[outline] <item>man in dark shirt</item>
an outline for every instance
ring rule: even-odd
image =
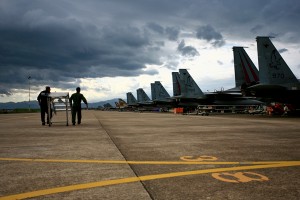
[[[83,101],[86,105],[88,109],[88,104],[86,98],[80,92],[80,87],[77,87],[76,89],[76,93],[72,94],[69,100],[72,108],[72,124],[75,125],[76,112],[77,114],[77,123],[80,124],[81,122],[82,115],[81,114],[81,101]]]
[[[47,124],[49,124],[49,117],[48,108],[47,99],[50,93],[50,89],[51,90],[49,86],[46,86],[46,90],[45,90],[41,92],[40,93],[37,98],[38,101],[40,106],[41,113],[41,117],[42,125],[45,125],[45,113],[47,113]],[[50,106],[50,118],[52,118],[52,110]]]

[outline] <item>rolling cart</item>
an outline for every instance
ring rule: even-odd
[[[57,114],[57,112],[65,112],[66,114],[66,126],[70,125],[69,124],[69,111],[71,111],[71,108],[69,98],[69,93],[67,92],[51,92],[48,96],[47,100],[48,108],[48,114],[50,114],[52,108],[53,111],[56,116]],[[51,126],[53,122],[52,119],[54,116],[53,114],[52,118],[49,119],[49,126]],[[56,121],[55,123],[64,122],[62,121]]]

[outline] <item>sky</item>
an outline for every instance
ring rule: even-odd
[[[298,79],[300,78],[300,25],[300,1],[296,0],[185,0],[53,0],[0,0],[0,102],[20,102],[29,100],[29,87],[31,100],[36,100],[37,95],[49,85],[52,92],[65,92],[74,93],[77,86],[81,87],[81,91],[89,102],[95,102],[118,98],[126,99],[126,93],[131,92],[136,96],[137,88],[143,88],[151,99],[150,84],[159,80],[172,97],[173,93],[171,73],[181,68],[187,69],[203,92],[231,88],[235,86],[234,75],[233,55],[232,46],[239,46],[248,47],[246,51],[258,69],[256,36],[273,36],[272,41]]]

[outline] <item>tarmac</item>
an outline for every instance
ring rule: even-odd
[[[137,200],[146,199],[165,200],[198,199],[202,200],[237,199],[249,200],[282,199],[296,200],[300,199],[300,151],[300,118],[239,115],[230,114],[203,116],[184,115],[169,113],[149,113],[88,110],[83,112],[82,124],[66,126],[66,115],[62,112],[54,116],[52,126],[42,126],[39,113],[21,114],[0,114],[0,200],[7,199],[120,199]]]

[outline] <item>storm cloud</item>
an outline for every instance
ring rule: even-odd
[[[75,0],[54,0],[50,1],[38,0],[1,0],[0,5],[0,96],[11,96],[15,90],[24,88],[28,83],[28,74],[32,77],[30,81],[34,87],[51,84],[55,84],[57,88],[65,89],[74,88],[74,84],[80,84],[82,78],[117,77],[135,77],[141,75],[152,75],[159,74],[159,67],[174,69],[168,63],[180,64],[177,58],[181,56],[194,57],[200,55],[197,49],[201,49],[196,44],[186,45],[184,41],[202,40],[217,48],[223,47],[228,40],[241,39],[253,39],[258,35],[277,35],[282,42],[299,43],[300,26],[296,26],[300,18],[300,3],[296,0],[279,1],[279,0],[254,1],[216,0],[211,1],[201,0],[176,1],[166,0],[139,1],[105,0],[100,1],[92,0],[85,1]],[[146,66],[158,66],[150,69]],[[166,60],[170,57],[174,60]]]
[[[282,49],[278,49],[278,51],[279,53],[283,53],[288,51],[288,49],[284,48]]]
[[[128,24],[122,25],[115,27],[107,25],[99,26],[63,14],[53,13],[46,9],[47,5],[33,5],[26,11],[20,10],[12,8],[11,13],[14,14],[5,13],[0,16],[11,20],[2,20],[0,26],[0,53],[1,57],[0,70],[0,79],[3,85],[8,85],[18,88],[18,84],[22,88],[26,77],[29,73],[36,83],[44,84],[55,82],[59,84],[59,87],[65,87],[67,82],[72,83],[77,78],[113,77],[116,76],[136,76],[142,74],[154,74],[158,72],[144,70],[146,64],[160,64],[158,53],[152,49],[153,45],[145,32],[139,28]],[[0,91],[5,94],[9,93],[9,87],[8,86],[6,91],[3,87]],[[38,4],[44,3],[44,1],[36,2]]]
[[[198,56],[200,55],[198,51],[196,50],[197,49],[191,46],[187,46],[186,47],[185,42],[183,39],[179,44],[177,50],[184,56],[189,56],[191,57]]]
[[[220,47],[224,45],[225,43],[225,42],[221,33],[217,32],[212,26],[208,25],[205,26],[202,26],[197,29],[197,31],[196,35],[198,39],[203,39],[209,42],[213,41],[212,42],[211,44],[216,47]]]

